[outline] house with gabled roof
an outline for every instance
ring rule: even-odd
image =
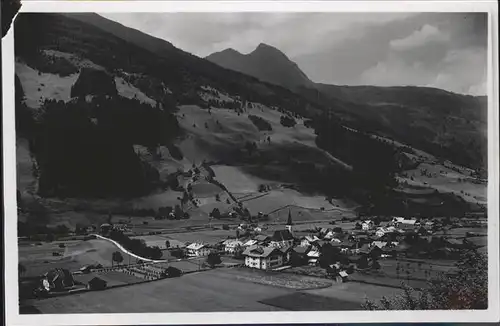
[[[279,249],[275,247],[253,246],[246,248],[242,255],[245,257],[245,266],[252,268],[267,270],[279,267],[283,265],[283,252]]]
[[[74,281],[73,276],[69,270],[60,268],[56,268],[47,272],[43,276],[43,280],[45,280],[44,284],[48,285],[48,291],[53,290],[59,291],[64,289],[74,287]]]
[[[386,246],[387,242],[385,241],[373,241],[371,244],[372,247],[376,246],[380,248],[380,249]]]
[[[301,238],[301,240],[300,245],[306,247],[310,246],[310,245],[319,240],[320,240],[317,236],[313,235],[314,236],[308,235],[306,236]]]
[[[308,264],[311,265],[317,265],[319,262],[320,253],[318,250],[314,249],[313,249],[306,254],[308,258]]]
[[[361,225],[363,231],[364,230],[366,231],[369,230],[373,227],[373,222],[370,220],[365,220],[367,221],[363,221]]]
[[[196,257],[201,257],[206,256],[210,253],[210,249],[207,244],[199,243],[190,243],[186,248],[188,257],[189,256]]]

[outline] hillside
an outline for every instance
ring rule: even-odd
[[[363,86],[341,86],[317,84],[317,88],[331,101],[336,102],[340,99],[357,104],[348,106],[348,111],[339,106],[339,111],[343,111],[355,121],[360,119],[362,124],[372,130],[413,145],[418,148],[423,149],[445,160],[449,160],[476,169],[486,171],[487,159],[487,97],[477,97],[458,94],[434,88],[420,87],[385,87]]]
[[[143,44],[159,41],[139,32],[129,33],[116,24],[97,24],[103,17],[93,15],[87,20],[86,15],[21,14],[16,22],[16,51],[16,127],[18,139],[18,172],[21,219],[29,224],[53,225],[61,223],[75,228],[75,223],[104,222],[111,211],[117,216],[157,217],[174,208],[181,211],[174,220],[143,220],[142,229],[194,226],[207,223],[209,214],[216,208],[224,213],[237,209],[244,218],[245,213],[271,212],[288,206],[300,211],[305,220],[325,220],[340,212],[345,216],[353,216],[358,206],[371,213],[402,214],[405,195],[393,196],[399,182],[397,177],[419,165],[419,157],[404,154],[415,150],[374,137],[363,129],[350,129],[343,120],[328,110],[328,106],[280,87],[237,72],[231,71],[166,44],[150,47]],[[465,201],[458,195],[438,195],[449,206],[457,207],[459,214],[477,208],[473,199]],[[441,192],[457,189],[445,185],[446,181],[440,180]],[[415,211],[428,209],[425,200]],[[234,179],[225,177],[226,173],[234,174]]]
[[[487,136],[487,103],[485,97],[476,97],[457,94],[438,89],[425,87],[387,87],[365,86],[339,86],[311,82],[303,72],[279,50],[269,46],[260,44],[251,54],[244,55],[232,49],[228,49],[209,55],[207,59],[223,67],[244,73],[266,81],[286,87],[317,103],[332,108],[335,114],[345,120],[350,126],[398,139],[414,146],[425,150],[445,160],[450,160],[477,169],[486,170]]]
[[[293,61],[289,60],[286,55],[277,49],[269,45],[260,43],[255,50],[248,54],[242,54],[233,49],[229,49],[209,55],[206,59],[223,67],[233,70],[241,72],[248,75],[253,76],[261,80],[285,87],[294,90],[300,87],[314,87],[313,83],[308,78]]]

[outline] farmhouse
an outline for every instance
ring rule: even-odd
[[[373,222],[371,220],[367,220],[363,222],[361,226],[363,231],[364,229],[365,231],[370,230],[373,226]]]
[[[65,269],[57,268],[44,274],[44,285],[48,286],[48,290],[54,290],[58,291],[63,290],[74,286],[74,281],[72,273]]]
[[[330,240],[334,238],[335,237],[335,233],[333,231],[329,231],[328,233],[324,235],[324,239],[328,239]]]
[[[392,223],[395,224],[400,223],[406,219],[403,217],[395,217],[392,219]]]
[[[348,280],[348,273],[345,271],[340,271],[338,274],[337,282],[347,282]]]
[[[383,237],[386,233],[391,232],[387,229],[382,227],[380,228],[378,228],[375,233],[375,236],[379,238]]]
[[[187,253],[188,256],[199,257],[207,256],[210,252],[210,248],[205,244],[197,243],[192,243],[186,247]]]
[[[375,246],[381,249],[382,248],[386,246],[387,242],[381,241],[373,241],[371,245],[373,246],[371,247],[375,247]]]
[[[245,258],[245,266],[252,268],[267,270],[279,267],[283,265],[283,254],[281,250],[274,247],[269,247],[253,246],[248,248],[242,253]]]
[[[308,260],[308,264],[311,265],[317,265],[319,261],[320,253],[320,252],[316,250],[312,250],[307,253]]]
[[[313,243],[321,239],[317,238],[319,237],[313,236],[309,236],[309,235],[302,238],[301,239],[300,246],[307,247],[311,245]]]
[[[396,218],[394,218],[393,221],[394,226],[405,229],[409,228],[413,228],[418,225],[417,220],[415,219]]]

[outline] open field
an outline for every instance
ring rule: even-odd
[[[287,273],[267,273],[259,270],[244,268],[228,269],[226,273],[235,275],[238,280],[243,280],[255,283],[298,290],[302,290],[320,288],[328,287],[332,285],[332,281],[318,278]]]
[[[98,277],[103,280],[107,282],[107,286],[109,287],[142,282],[144,281],[144,279],[118,271],[107,271],[109,272],[104,272],[84,274],[74,275],[75,282],[80,282],[85,284],[94,277]]]
[[[331,287],[319,289],[298,291],[292,289],[258,283],[237,277],[241,271],[234,269],[216,269],[198,273],[188,274],[178,278],[168,279],[147,283],[101,291],[81,293],[68,296],[44,299],[29,302],[37,309],[43,313],[124,313],[155,312],[199,312],[222,311],[265,311],[288,310],[329,310],[360,309],[365,295],[375,299],[398,292],[396,289],[363,284],[349,283],[335,283]],[[306,298],[310,299],[309,303],[304,303]],[[299,293],[308,293],[303,295]]]
[[[262,300],[261,302],[268,305],[281,308],[285,310],[296,311],[317,311],[326,310],[330,311],[341,310],[360,310],[360,304],[356,302],[342,300],[332,297],[321,296],[304,292],[297,292]]]
[[[344,301],[355,302],[360,305],[365,301],[365,297],[371,300],[377,300],[385,296],[393,296],[402,292],[400,289],[389,287],[370,284],[365,284],[353,282],[347,282],[345,283],[336,283],[330,287],[321,289],[308,290],[303,292],[331,298],[339,299]]]
[[[416,169],[405,171],[407,177],[400,178],[401,181],[405,181],[410,185],[417,186],[421,186],[446,193],[452,193],[463,198],[466,201],[474,203],[487,204],[487,185],[477,181],[469,175],[461,173],[439,164],[421,163]],[[427,172],[424,174],[421,173],[422,170]]]
[[[16,62],[16,74],[19,78],[25,94],[25,104],[31,108],[40,108],[44,99],[49,99],[60,100],[66,102],[70,100],[71,87],[76,81],[78,77],[78,73],[71,74],[65,77],[62,77],[56,74],[46,73],[42,73],[24,63]]]
[[[413,287],[420,288],[428,287],[427,280],[434,279],[440,275],[439,274],[448,272],[453,270],[455,261],[445,261],[443,262],[431,260],[420,260],[421,262],[406,260],[395,260],[391,259],[385,260],[378,260],[382,268],[378,271],[357,272],[351,275],[350,279],[354,281],[382,284],[389,286],[400,287],[402,282],[403,282]],[[399,274],[396,270],[399,262],[400,269]]]
[[[266,298],[290,293],[291,290],[266,286],[240,280],[236,280],[234,276],[225,274],[221,269],[185,275],[179,278],[162,280],[148,283],[96,292],[90,292],[63,297],[46,299],[33,302],[34,306],[44,313],[128,313],[151,312],[198,312],[221,311],[267,311],[282,310],[257,302]],[[116,298],[128,298],[119,300]]]
[[[245,207],[249,209],[252,214],[257,214],[258,212],[262,212],[266,214],[271,214],[287,206],[295,206],[299,209],[307,210],[311,210],[310,219],[325,219],[324,216],[328,214],[332,210],[339,209],[326,201],[324,196],[310,196],[304,195],[296,191],[287,189],[281,189],[279,190],[273,190],[260,196],[243,200]],[[341,206],[340,202],[335,204]],[[325,211],[320,211],[322,207]],[[302,218],[298,218],[300,221]]]
[[[176,247],[176,245],[181,245],[181,243],[190,242],[216,243],[230,236],[235,236],[235,230],[204,230],[202,231],[184,232],[161,234],[156,235],[135,237],[135,238],[144,239],[149,246],[158,246],[161,248],[165,245],[165,241],[169,239],[171,247]]]
[[[434,234],[439,235],[446,235],[451,237],[456,238],[466,237],[466,233],[468,232],[479,235],[486,236],[487,236],[487,227],[462,227],[460,228],[451,228],[445,230],[447,231],[438,231]]]
[[[104,266],[112,266],[112,253],[116,251],[120,251],[124,259],[122,264],[127,264],[130,258],[130,263],[135,263],[136,259],[121,251],[110,242],[103,240],[89,240],[83,241],[66,242],[66,247],[61,249],[56,246],[56,243],[48,243],[41,246],[20,246],[19,255],[20,262],[26,267],[26,272],[25,276],[37,276],[55,268],[64,268],[75,272],[84,266],[94,264],[100,264]],[[62,256],[52,256],[53,251],[58,251]]]
[[[62,257],[53,256],[51,253],[56,252],[62,255],[65,252],[65,246],[74,244],[80,241],[56,241],[54,242],[20,242],[18,247],[19,259],[21,263],[25,261],[36,260],[50,260],[59,259]],[[62,243],[64,247],[58,247]]]
[[[243,170],[235,166],[215,165],[211,166],[216,176],[215,178],[222,183],[223,183],[228,190],[233,193],[237,193],[241,195],[245,194],[258,193],[258,188],[260,184],[269,185],[277,182],[265,180],[244,172]]]
[[[201,257],[201,258],[178,261],[170,262],[169,261],[168,265],[179,269],[183,272],[185,273],[198,271],[205,268],[201,267],[206,260],[206,257]]]
[[[165,235],[166,239],[171,239],[183,242],[196,242],[211,243],[211,244],[219,242],[231,236],[235,236],[236,234],[234,230],[209,230],[205,231],[190,232],[178,233],[174,233]]]
[[[137,209],[141,208],[148,209],[158,209],[159,207],[163,207],[167,206],[176,207],[174,206],[180,203],[179,198],[181,198],[183,194],[180,192],[169,190],[160,193],[152,194],[148,196],[141,197],[134,201],[134,207]]]

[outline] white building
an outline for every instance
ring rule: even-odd
[[[320,252],[316,250],[312,250],[307,253],[308,261],[309,265],[317,265],[319,261],[320,253]]]
[[[282,251],[276,248],[272,247],[251,246],[246,249],[243,253],[245,257],[245,266],[252,268],[267,270],[279,267],[283,265],[283,255]]]
[[[373,241],[371,245],[372,248],[376,246],[377,247],[381,249],[386,246],[387,242],[383,241]]]
[[[371,220],[367,220],[362,223],[362,230],[370,230],[373,226],[373,222]]]
[[[310,235],[306,236],[301,239],[300,246],[307,247],[309,246],[316,241],[321,240],[316,236],[308,236]]]
[[[228,239],[223,242],[225,252],[230,254],[234,254],[236,248],[243,246],[243,242],[239,240],[233,239]]]
[[[210,253],[210,249],[206,244],[198,243],[192,243],[186,247],[187,253],[188,256],[197,257],[201,257],[206,256]]]
[[[376,230],[375,235],[380,238],[381,237],[383,237],[387,231],[385,228],[380,228]]]

